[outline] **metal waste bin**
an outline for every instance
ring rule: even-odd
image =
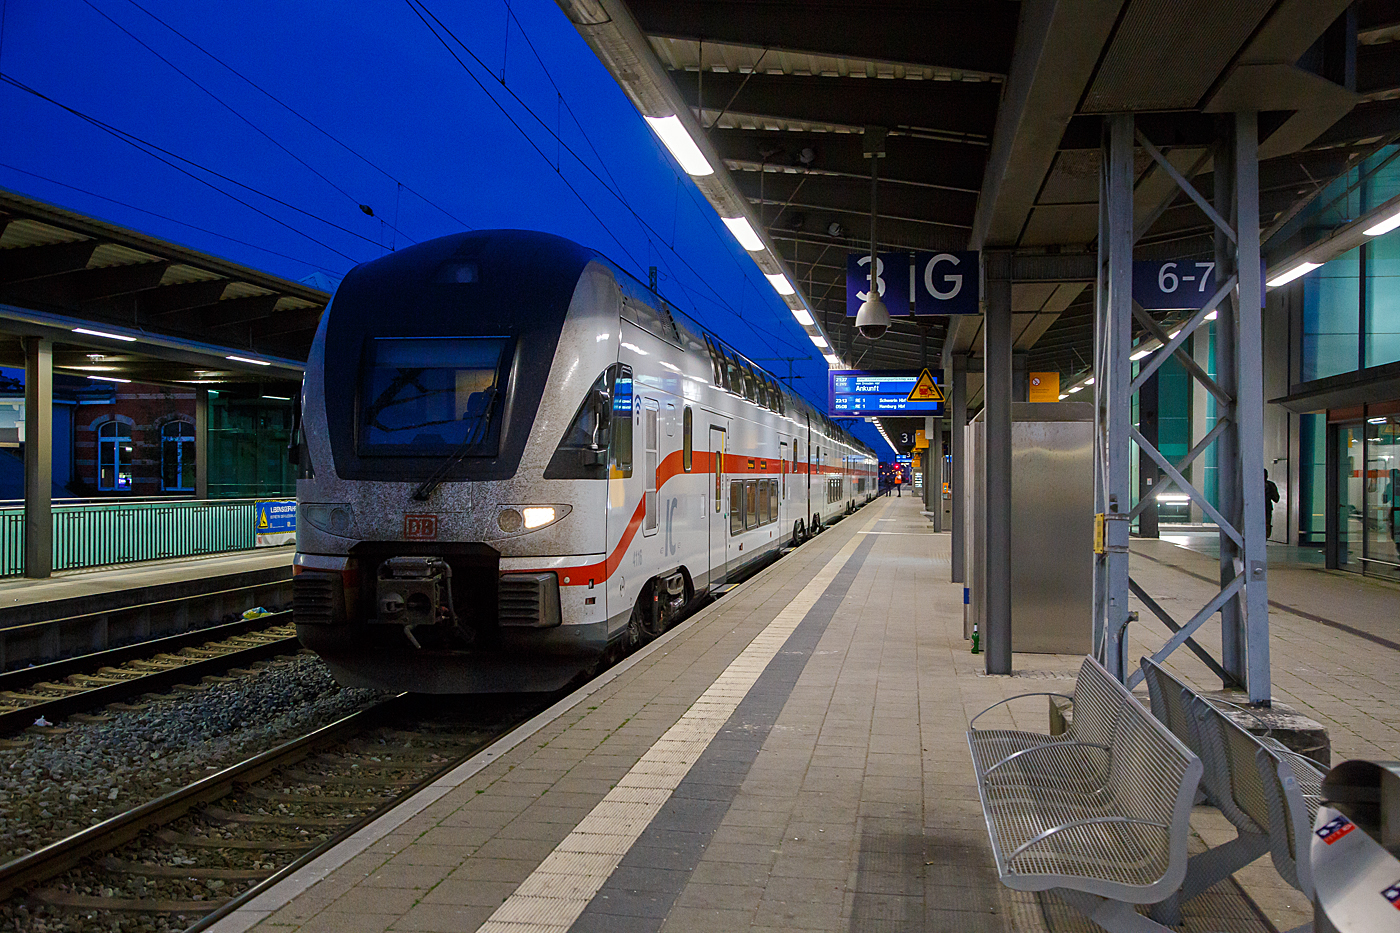
[[[1378,933],[1400,929],[1400,762],[1347,761],[1330,770],[1322,784],[1322,797],[1310,842],[1311,873],[1314,887],[1315,933]]]

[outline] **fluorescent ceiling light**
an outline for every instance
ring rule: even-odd
[[[71,366],[62,368],[85,372],[110,372],[117,371],[117,367],[113,366],[90,365],[88,366]]]
[[[814,320],[808,311],[804,308],[791,309],[795,318],[801,326],[806,327],[814,326]]]
[[[267,366],[271,365],[269,362],[245,357],[230,355],[225,358],[232,361],[262,366]]]
[[[263,395],[262,397],[263,399],[274,400],[289,401],[292,399],[290,397],[286,397],[271,395]]]
[[[86,378],[93,380],[104,381],[118,383],[128,383],[132,380],[109,376],[94,375],[90,375]]]
[[[1400,227],[1400,211],[1397,211],[1395,214],[1364,230],[1363,234],[1367,236],[1380,236]]]
[[[1063,400],[1067,398],[1067,394],[1062,393],[1058,395],[1059,400]]]
[[[809,335],[812,342],[819,348],[824,349],[828,348],[829,344],[823,336],[819,335]]]
[[[741,246],[748,251],[760,251],[764,249],[764,244],[745,217],[721,217],[722,221],[729,229]]]
[[[831,368],[837,368],[841,367],[841,360],[836,356],[832,354],[826,354],[825,358]]]
[[[765,276],[777,292],[779,294],[784,296],[794,294],[795,290],[784,274],[780,273],[772,274],[765,273]]]
[[[1095,377],[1088,377],[1083,384],[1085,387],[1094,385],[1095,381]]]
[[[1137,361],[1147,357],[1152,353],[1152,349],[1141,349],[1130,356],[1130,361]]]
[[[676,115],[664,117],[645,117],[646,121],[676,159],[684,171],[693,176],[705,176],[713,174],[713,168],[688,133]]]
[[[1278,287],[1294,280],[1320,267],[1321,263],[1304,262],[1280,274],[1267,282],[1267,287]]]
[[[1218,310],[1213,310],[1205,316],[1203,320],[1206,321],[1213,321],[1217,319],[1218,315]]]
[[[1169,339],[1174,340],[1181,332],[1179,328],[1178,330],[1174,331],[1169,334]]]
[[[1388,419],[1384,417],[1378,417],[1376,418],[1369,418],[1367,423],[1376,424],[1384,424]]]
[[[129,336],[100,331],[84,328],[73,328],[72,332],[87,335],[100,337],[125,342],[136,342],[137,338]]]
[[[1079,385],[1068,389],[1066,394],[1072,394],[1081,391],[1084,387],[1083,385]]]
[[[1182,493],[1160,493],[1155,496],[1158,502],[1167,503],[1186,503],[1191,501],[1189,495]]]

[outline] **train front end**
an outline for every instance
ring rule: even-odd
[[[300,640],[323,657],[341,684],[427,693],[517,692],[558,689],[595,666],[608,650],[609,628],[601,578],[595,587],[568,578],[605,559],[606,484],[589,481],[606,454],[592,452],[611,412],[596,380],[617,357],[614,342],[595,338],[617,330],[615,281],[587,250],[557,237],[517,231],[459,234],[424,243],[357,267],[343,280],[322,320],[307,364],[303,402],[304,478],[299,481],[294,616]],[[566,435],[583,437],[562,472],[556,467]]]

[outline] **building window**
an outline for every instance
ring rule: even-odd
[[[130,426],[117,421],[107,421],[98,427],[98,488],[103,491],[130,491],[133,487],[133,477],[131,463],[133,455],[133,446]]]
[[[161,427],[161,482],[163,491],[193,491],[195,484],[195,426],[187,421],[172,421]]]

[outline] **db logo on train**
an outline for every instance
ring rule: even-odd
[[[1342,816],[1337,816],[1315,831],[1316,835],[1329,846],[1348,834],[1356,828],[1354,823]]]
[[[1400,881],[1399,881],[1382,891],[1382,896],[1395,907],[1400,911]]]
[[[403,534],[404,540],[435,540],[438,535],[438,516],[431,514],[404,514]]]

